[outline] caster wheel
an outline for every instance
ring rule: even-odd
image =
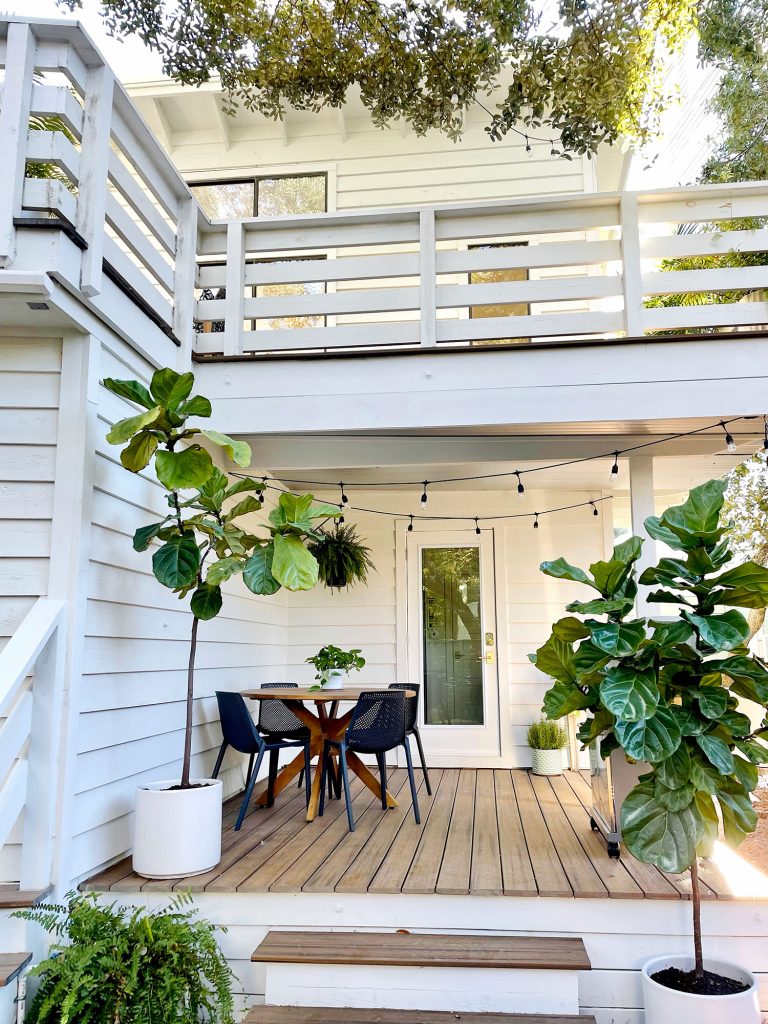
[[[620,857],[620,845],[616,842],[609,842],[607,845],[607,850],[609,857],[617,859]]]
[[[591,829],[595,832],[599,831],[598,825],[597,824],[594,819],[595,818],[590,817],[590,825]]]

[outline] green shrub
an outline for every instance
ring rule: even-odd
[[[557,750],[562,749],[567,745],[568,739],[566,731],[557,723],[543,718],[531,723],[528,729],[527,736],[528,745],[533,749],[540,750]]]
[[[39,924],[54,937],[49,957],[29,972],[40,977],[40,985],[26,1013],[26,1024],[200,1024],[201,1020],[216,1024],[234,1024],[231,985],[234,977],[218,946],[213,925],[196,917],[196,911],[182,908],[193,901],[188,894],[179,894],[162,910],[148,912],[138,908],[99,904],[95,894],[69,894],[62,905],[44,904],[13,915]]]

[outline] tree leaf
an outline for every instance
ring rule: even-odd
[[[698,701],[702,714],[709,719],[718,719],[724,714],[727,709],[728,697],[728,691],[719,686],[701,686],[694,695]]]
[[[741,646],[748,641],[750,634],[749,626],[745,618],[740,612],[733,610],[722,614],[702,616],[686,611],[681,613],[694,627],[702,640],[716,651],[728,651]]]
[[[657,763],[655,767],[657,778],[666,786],[671,789],[675,789],[687,783],[691,777],[692,763],[687,744],[681,743],[677,750],[668,758]]]
[[[262,509],[262,502],[252,495],[248,495],[229,509],[225,518],[228,523],[241,516]]]
[[[751,792],[757,787],[759,776],[757,767],[749,761],[737,756],[733,756],[734,768],[733,773],[746,791]]]
[[[154,574],[160,583],[169,588],[174,589],[192,585],[196,580],[200,562],[200,553],[193,535],[187,533],[180,536],[173,537],[154,553],[152,561]]]
[[[719,839],[720,824],[716,809],[711,795],[699,791],[695,794],[693,810],[700,822],[702,833],[697,849],[697,855],[708,857],[712,855],[714,848],[714,843]]]
[[[540,564],[540,571],[548,576],[559,579],[564,579],[583,583],[597,589],[594,583],[583,570],[570,564],[563,558],[559,558],[553,561],[545,561]]]
[[[607,672],[600,686],[600,697],[605,708],[619,719],[629,722],[639,721],[650,718],[655,712],[660,699],[660,694],[656,683],[655,674],[652,670],[643,672],[628,666],[618,665]]]
[[[211,417],[212,409],[209,399],[198,395],[191,398],[187,401],[181,403],[176,410],[177,414],[182,417],[195,416],[205,418]]]
[[[157,405],[147,411],[122,420],[115,424],[105,437],[110,444],[116,445],[125,443],[135,434],[157,420],[163,410]]]
[[[158,451],[155,456],[155,471],[160,482],[169,490],[177,490],[198,488],[205,484],[213,469],[213,464],[209,453],[197,444],[177,452]]]
[[[109,378],[105,378],[102,383],[109,391],[119,396],[127,399],[147,409],[152,409],[156,404],[147,388],[138,381],[134,380],[125,380]]]
[[[553,635],[531,656],[531,660],[541,672],[561,682],[574,682],[576,677],[574,665],[574,658],[572,645]]]
[[[280,588],[280,584],[274,577],[272,573],[272,566],[274,554],[274,544],[270,542],[264,546],[256,549],[247,561],[243,573],[243,580],[248,589],[255,594],[269,596],[277,592]]]
[[[685,502],[681,505],[672,507],[666,510],[661,518],[661,524],[683,538],[690,538],[706,543],[716,543],[723,533],[720,524],[720,512],[723,506],[726,481],[721,479],[713,479],[691,490]]]
[[[168,521],[168,519],[139,528],[135,532],[133,538],[133,547],[135,551],[140,552],[147,550],[151,541],[157,537]]]
[[[590,629],[579,619],[570,616],[562,618],[555,623],[552,628],[553,635],[558,639],[568,643],[572,643],[590,636]]]
[[[645,637],[645,621],[641,620],[619,623],[602,623],[596,620],[587,620],[586,624],[590,630],[592,642],[601,650],[613,657],[620,658],[625,657],[637,651]]]
[[[286,536],[278,533],[274,538],[274,555],[272,565],[272,572],[276,580],[287,589],[292,591],[312,589],[318,581],[318,564],[316,559],[307,549],[298,537],[291,535]]]
[[[727,842],[733,846],[738,846],[748,834],[754,831],[757,824],[758,817],[748,795],[737,780],[732,779],[727,781],[725,785],[719,789],[716,795],[721,809],[724,835]]]
[[[199,585],[192,595],[190,606],[192,612],[198,619],[209,620],[215,617],[222,608],[222,595],[220,587],[206,582]]]
[[[654,794],[659,803],[669,810],[674,811],[679,811],[689,806],[693,800],[696,792],[693,786],[689,783],[683,785],[675,789],[666,787],[658,778],[656,780]]]
[[[711,582],[713,586],[725,588],[725,592],[718,600],[718,604],[759,609],[768,606],[768,569],[752,561],[748,561],[725,572]]]
[[[632,599],[615,599],[610,601],[602,599],[593,599],[595,600],[584,602],[578,601],[572,602],[566,606],[566,610],[568,611],[586,615],[609,614],[616,613],[621,614],[625,614],[632,610],[634,603]]]
[[[655,628],[650,640],[657,646],[664,647],[688,642],[694,635],[693,627],[683,619],[679,619],[672,622],[651,621],[650,625]]]
[[[635,787],[625,799],[621,810],[621,826],[622,838],[630,852],[641,861],[652,864],[663,871],[679,873],[687,869],[693,861],[701,832],[701,828],[690,806],[677,810],[670,810],[657,800],[652,786],[644,783]]]
[[[659,706],[652,718],[636,721],[617,720],[615,727],[616,736],[627,754],[635,760],[641,761],[658,762],[671,756],[679,746],[681,741],[681,733],[675,717],[667,706]]]
[[[138,473],[148,465],[158,446],[158,438],[149,431],[143,430],[135,434],[128,445],[121,451],[120,458],[122,465],[131,472]]]
[[[686,545],[680,537],[662,524],[660,517],[653,516],[645,519],[644,524],[646,530],[651,538],[658,540],[674,550],[684,550]],[[695,546],[695,540],[691,540],[687,546]]]
[[[221,559],[209,566],[206,575],[206,583],[213,585],[219,585],[238,573],[245,567],[246,561],[241,557],[229,556]]]
[[[201,434],[217,446],[222,447],[230,459],[238,465],[245,468],[249,467],[251,460],[251,448],[246,442],[234,439],[225,434],[211,430],[202,430]]]
[[[194,374],[190,372],[180,374],[169,368],[163,368],[156,371],[153,375],[150,386],[151,392],[157,402],[166,408],[175,411],[181,402],[188,398],[194,384]]]
[[[546,693],[543,700],[543,711],[546,717],[552,720],[558,719],[575,711],[587,708],[590,703],[590,698],[579,688],[573,684],[562,682],[556,682]]]
[[[719,737],[711,734],[702,734],[695,738],[699,746],[711,764],[723,775],[729,775],[733,773],[734,767],[734,759],[728,744]]]

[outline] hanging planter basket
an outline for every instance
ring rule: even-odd
[[[343,589],[359,583],[366,584],[369,571],[374,568],[370,555],[370,549],[361,543],[354,524],[338,526],[322,533],[322,537],[307,546],[318,562],[319,579],[330,589]]]

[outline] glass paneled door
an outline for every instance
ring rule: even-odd
[[[457,755],[456,764],[461,764],[461,755],[483,757],[500,754],[492,530],[465,541],[466,533],[407,533],[408,593],[408,647],[409,679],[421,682],[420,727],[426,751],[442,759]]]

